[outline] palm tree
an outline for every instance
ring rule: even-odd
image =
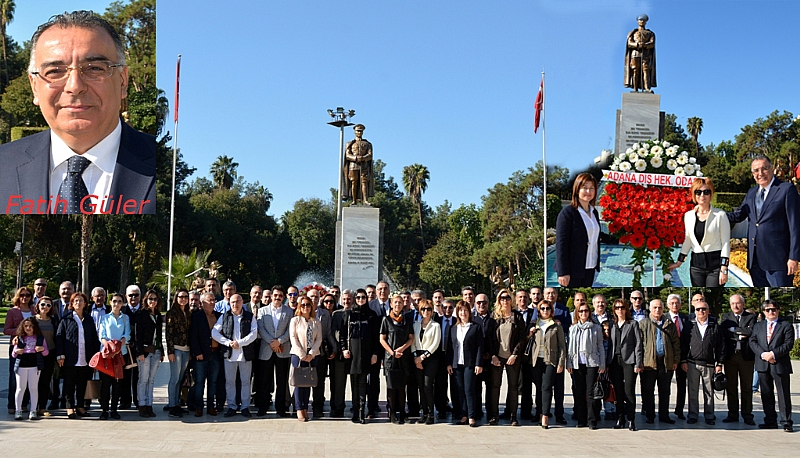
[[[423,227],[421,204],[421,195],[426,191],[428,182],[430,178],[429,170],[424,166],[416,163],[403,168],[403,176],[402,180],[406,192],[417,206],[418,210],[423,250],[423,254],[425,250],[424,232]]]
[[[699,154],[698,137],[702,131],[703,127],[703,120],[698,117],[691,117],[687,119],[687,129],[689,133],[692,137],[695,144],[695,150],[696,155]]]
[[[2,37],[2,46],[4,67],[6,86],[8,86],[9,82],[7,58],[6,39],[6,29],[8,24],[13,21],[13,19],[15,8],[15,0],[0,0],[0,34]]]
[[[189,254],[174,254],[172,266],[172,287],[174,292],[179,288],[192,289],[192,284],[195,279],[195,274],[207,268],[211,250],[198,252],[196,248]],[[169,267],[168,258],[164,257],[161,261],[161,270],[154,272],[147,286],[156,288],[166,293],[169,277]]]
[[[225,155],[217,157],[219,158],[212,164],[210,169],[214,183],[218,189],[231,189],[237,176],[237,169],[239,164],[233,161],[233,158],[232,158]]]

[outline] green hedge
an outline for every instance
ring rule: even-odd
[[[790,351],[790,358],[793,359],[800,359],[800,339],[796,339],[794,342],[793,347]]]
[[[11,141],[15,141],[30,135],[45,131],[49,127],[12,127],[11,132]]]
[[[732,209],[737,208],[741,205],[745,197],[745,193],[738,193],[718,192],[720,193],[715,193],[712,205],[718,208],[724,208],[719,205],[726,205]]]

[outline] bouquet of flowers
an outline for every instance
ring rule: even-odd
[[[660,266],[663,276],[662,286],[670,286],[672,278],[668,266],[673,263],[672,248],[684,242],[683,214],[693,208],[687,189],[683,187],[650,186],[632,183],[607,183],[598,204],[603,208],[602,218],[608,222],[609,232],[634,250],[633,259],[634,287],[640,287],[645,265],[652,256],[651,251],[660,254]],[[700,168],[696,163],[696,159],[684,151],[679,152],[677,147],[662,141],[651,140],[635,144],[625,152],[615,157],[611,170],[629,173],[651,173],[702,176]]]
[[[322,295],[327,293],[327,288],[323,284],[315,282],[305,285],[301,290],[301,295],[305,296],[310,290],[314,289],[318,291]]]

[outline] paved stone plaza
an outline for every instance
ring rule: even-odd
[[[162,409],[167,400],[166,382],[170,376],[167,362],[160,365],[156,382],[154,407],[158,417],[150,420],[140,419],[135,411],[121,411],[122,420],[100,421],[97,402],[93,403],[92,418],[69,420],[63,410],[40,421],[14,421],[5,408],[0,410],[0,441],[5,456],[21,451],[28,456],[135,456],[133,452],[145,451],[154,456],[186,456],[206,453],[221,456],[453,456],[615,456],[669,455],[674,456],[799,456],[800,434],[774,430],[764,431],[739,423],[731,425],[721,423],[726,411],[725,402],[717,401],[717,425],[712,427],[700,422],[691,426],[679,420],[675,426],[646,425],[642,416],[637,416],[637,432],[611,429],[613,423],[604,421],[596,431],[570,426],[553,426],[547,431],[523,421],[521,427],[512,427],[503,422],[499,426],[457,427],[445,422],[434,425],[392,425],[383,411],[381,417],[364,426],[352,424],[348,419],[323,419],[302,423],[293,418],[279,419],[272,412],[265,417],[247,420],[239,415],[230,419],[221,416],[196,418],[191,414],[181,419],[170,419]],[[8,370],[7,354],[8,336],[0,338],[2,353],[0,361],[0,393],[5,407]],[[794,361],[795,374],[792,379],[793,405],[800,406],[800,362]],[[754,405],[757,423],[762,421],[760,396],[755,394]],[[572,401],[568,385],[566,403],[569,418]],[[794,414],[795,423],[800,421],[800,415]]]

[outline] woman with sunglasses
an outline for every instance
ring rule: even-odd
[[[59,324],[56,334],[57,361],[61,369],[64,380],[63,385],[63,392],[66,399],[67,414],[70,419],[90,416],[83,407],[83,402],[87,383],[93,373],[88,364],[94,354],[100,350],[100,341],[97,334],[97,328],[87,308],[88,297],[80,291],[72,295],[69,301],[69,308],[65,312]]]
[[[642,335],[637,322],[632,319],[631,309],[623,298],[613,301],[614,323],[610,328],[609,350],[611,361],[608,365],[611,379],[617,396],[617,408],[618,420],[613,429],[619,429],[627,427],[626,418],[630,421],[629,429],[636,432],[635,419],[636,402],[635,391],[636,375],[642,371],[644,353]]]
[[[419,423],[434,424],[434,385],[439,366],[439,349],[441,341],[441,327],[433,318],[434,313],[432,300],[422,299],[418,305],[422,318],[413,325],[414,340],[411,347],[411,352],[414,357],[415,368],[414,373],[420,390],[421,405],[423,413]]]
[[[139,406],[139,415],[144,418],[157,416],[152,409],[154,382],[158,367],[163,359],[162,328],[163,319],[160,310],[160,298],[157,292],[150,289],[144,296],[143,306],[139,310],[134,317],[133,346],[132,350],[137,359],[139,373],[137,390]]]
[[[380,344],[385,349],[384,364],[384,374],[386,378],[387,392],[387,402],[390,421],[396,424],[405,424],[405,419],[406,379],[410,373],[410,352],[406,352],[414,342],[414,333],[413,320],[404,313],[404,302],[402,296],[394,296],[391,300],[391,309],[388,315],[383,318],[380,329]],[[359,292],[356,296],[357,302],[366,303],[366,293]],[[359,297],[363,295],[364,301],[359,301]]]
[[[167,352],[170,365],[170,378],[168,384],[169,417],[176,418],[181,418],[184,413],[180,406],[180,392],[184,377],[190,359],[189,330],[191,319],[191,314],[189,304],[189,292],[183,288],[179,288],[176,292],[172,306],[166,315],[166,334]]]
[[[58,319],[55,313],[52,299],[48,296],[42,296],[34,308],[36,311],[36,318],[39,328],[44,336],[49,349],[55,349],[55,334],[58,327]],[[46,410],[47,402],[50,396],[50,390],[51,380],[55,369],[56,359],[56,351],[51,351],[48,355],[44,356],[44,366],[40,374],[38,390],[39,394],[38,410],[39,416],[50,416],[50,413]]]
[[[593,386],[597,380],[598,373],[604,373],[606,364],[603,331],[600,325],[595,323],[591,319],[591,312],[588,304],[584,303],[575,309],[573,321],[573,325],[570,327],[566,366],[573,379],[573,388],[574,410],[578,423],[578,427],[588,427],[593,430],[597,428],[597,421],[600,415],[600,400],[594,400],[591,393]]]
[[[513,307],[512,294],[506,289],[501,289],[496,298],[493,315],[496,325],[497,354],[492,357],[491,376],[492,386],[491,395],[487,400],[487,412],[490,425],[497,425],[499,415],[499,401],[504,369],[508,386],[505,407],[505,411],[513,426],[518,426],[517,416],[520,366],[521,362],[518,358],[524,346],[523,341],[526,337],[525,324],[521,313]]]
[[[670,270],[681,266],[691,249],[690,275],[692,286],[704,287],[717,287],[725,285],[728,279],[728,270],[730,251],[730,224],[725,211],[712,207],[711,203],[715,190],[713,182],[710,178],[695,178],[689,190],[693,202],[697,204],[693,210],[687,211],[684,215],[685,239],[677,262],[670,265]]]
[[[310,298],[303,296],[299,300],[295,315],[290,322],[289,331],[291,343],[291,364],[293,368],[304,367],[317,367],[317,357],[320,353],[320,346],[322,342],[322,332],[320,323],[315,317],[315,310],[313,302]],[[311,387],[294,387],[294,402],[298,420],[304,422],[309,421],[308,409]]]
[[[533,376],[537,391],[542,393],[541,397],[537,395],[536,404],[536,409],[541,415],[540,422],[542,429],[548,429],[550,410],[553,397],[553,386],[557,375],[564,371],[566,356],[566,345],[563,327],[555,322],[553,315],[553,305],[546,300],[539,303],[538,308],[538,318],[528,332],[528,338],[533,337],[534,341],[530,355],[533,368]]]
[[[464,301],[459,301],[456,308],[457,325],[450,328],[450,336],[446,352],[446,361],[448,374],[454,375],[458,388],[458,397],[461,405],[459,410],[462,414],[461,419],[454,424],[458,425],[465,425],[469,422],[470,427],[477,427],[477,413],[480,409],[477,399],[478,376],[484,371],[482,366],[485,340],[481,326],[474,322],[470,304]]]
[[[9,342],[9,361],[8,406],[8,414],[15,414],[15,402],[16,382],[13,369],[14,365],[13,353],[15,350],[16,342],[14,338],[17,334],[17,330],[24,319],[34,316],[31,308],[32,292],[27,286],[22,286],[16,292],[12,300],[13,307],[8,310],[4,327],[4,335],[12,336]],[[25,402],[28,401],[26,396]]]

